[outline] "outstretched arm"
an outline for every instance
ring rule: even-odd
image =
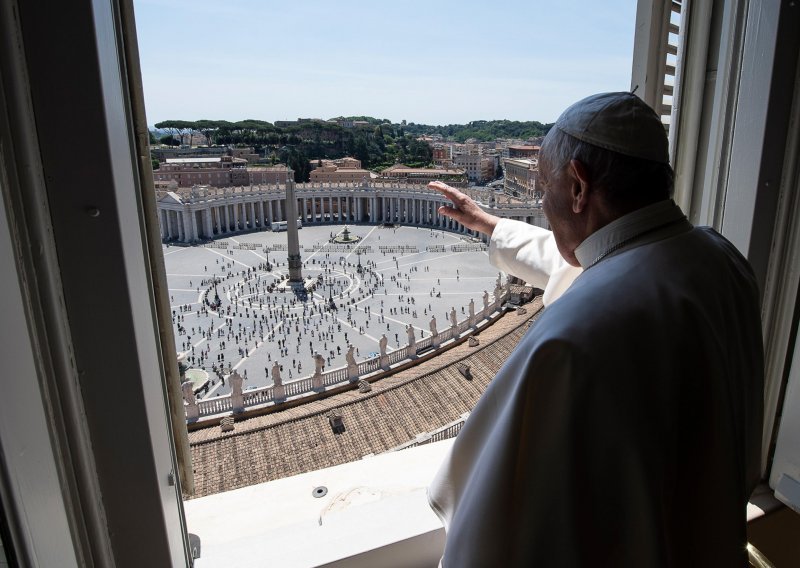
[[[490,236],[489,257],[491,263],[502,271],[518,277],[535,286],[545,290],[544,301],[546,305],[558,298],[570,285],[581,272],[581,268],[571,266],[560,256],[552,231],[510,219],[502,219],[481,209],[476,202],[460,191],[441,182],[431,182],[427,186],[441,193],[454,204],[438,207],[439,214],[452,218],[467,227]]]
[[[438,207],[438,213],[455,220],[468,228],[491,236],[500,218],[484,211],[468,196],[457,189],[437,180],[428,184],[429,188],[440,192],[454,204]]]

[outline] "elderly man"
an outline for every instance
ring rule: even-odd
[[[543,192],[542,207],[553,232],[487,214],[465,195],[440,183],[431,184],[454,203],[438,212],[491,236],[490,258],[496,266],[544,288],[546,309],[506,362],[475,407],[429,490],[429,501],[448,529],[442,566],[746,566],[746,501],[758,480],[763,378],[758,292],[748,261],[726,240],[712,229],[693,227],[671,199],[672,177],[663,125],[652,110],[630,93],[605,93],[584,99],[565,111],[545,138],[539,158],[539,182]]]

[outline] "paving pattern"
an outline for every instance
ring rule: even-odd
[[[220,239],[199,247],[165,246],[164,251],[177,351],[188,353],[187,366],[207,370],[211,378],[207,391],[199,394],[202,399],[230,393],[230,386],[220,378],[235,368],[245,379],[245,390],[273,384],[269,371],[277,359],[285,381],[313,374],[313,353],[318,352],[326,358],[325,370],[344,366],[347,345],[354,344],[358,362],[377,354],[380,335],[387,334],[389,351],[403,346],[407,340],[406,325],[413,325],[418,340],[430,334],[430,318],[436,317],[438,329],[446,328],[450,309],[455,306],[459,320],[464,318],[471,299],[480,310],[485,289],[491,297],[499,274],[489,263],[485,246],[461,235],[425,228],[398,226],[348,225],[349,232],[360,239],[357,245],[348,246],[329,242],[331,238],[342,233],[344,225],[307,226],[299,231],[304,276],[317,288],[303,301],[290,291],[282,291],[288,271],[285,232],[258,232]]]

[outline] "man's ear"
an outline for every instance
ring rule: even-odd
[[[591,191],[589,174],[586,168],[582,162],[575,159],[571,159],[568,168],[567,168],[571,182],[572,200],[572,209],[574,213],[582,213],[587,206]]]

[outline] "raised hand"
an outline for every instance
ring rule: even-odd
[[[447,217],[451,218],[469,228],[490,236],[500,218],[482,210],[475,201],[457,189],[439,181],[434,181],[427,184],[429,188],[440,192],[454,204],[438,207],[438,213]]]

